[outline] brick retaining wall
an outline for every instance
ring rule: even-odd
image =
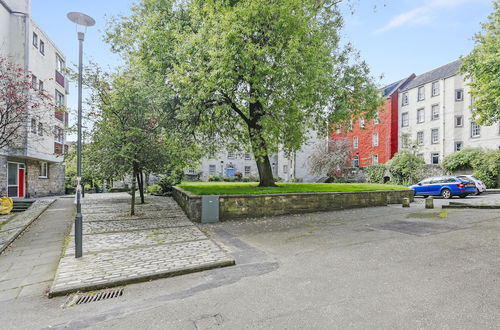
[[[389,204],[400,204],[405,197],[409,198],[413,201],[413,190],[403,190],[401,191],[381,191],[359,192],[329,192],[307,193],[270,194],[254,195],[221,195],[219,198],[219,220],[223,221],[259,217],[327,211],[355,208],[379,206],[385,206]],[[191,220],[200,222],[201,216],[201,196],[193,194],[178,187],[174,187],[173,192],[173,197]]]

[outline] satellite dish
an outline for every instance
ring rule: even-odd
[[[68,19],[75,23],[76,24],[88,27],[95,25],[95,20],[89,16],[79,12],[71,12],[67,14]]]

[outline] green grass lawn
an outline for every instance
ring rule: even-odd
[[[277,183],[278,187],[257,187],[258,183],[254,182],[250,183],[232,182],[184,182],[178,185],[181,188],[197,195],[217,195],[240,194],[259,194],[282,193],[294,193],[317,192],[341,192],[364,191],[389,190],[403,190],[408,188],[404,186],[381,184],[355,184],[333,183]]]

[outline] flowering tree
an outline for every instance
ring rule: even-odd
[[[36,90],[32,82],[33,75],[22,68],[8,61],[7,59],[0,57],[0,148],[9,147],[15,147],[16,145],[26,133],[25,129],[30,115],[35,116],[42,117],[42,112],[46,111],[52,106],[51,97],[45,90]],[[47,129],[40,125],[36,130],[42,132]]]
[[[333,140],[329,139],[318,142],[315,146],[313,152],[309,157],[310,170],[313,174],[334,177],[347,165],[351,155],[351,149],[352,147],[348,139],[339,139]]]

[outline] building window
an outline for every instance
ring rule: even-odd
[[[353,158],[353,167],[355,168],[359,167],[359,160],[358,156],[357,156]]]
[[[251,166],[245,166],[244,169],[244,175],[247,176],[251,174]]]
[[[353,122],[352,118],[349,122],[349,126],[348,127],[349,131],[352,131],[353,127]]]
[[[431,163],[434,164],[439,164],[439,153],[432,153],[431,156]]]
[[[476,122],[471,122],[471,137],[480,137],[481,130],[481,126],[475,123]]]
[[[354,137],[353,138],[353,148],[356,149],[358,148],[358,137],[356,136]]]
[[[43,136],[43,124],[40,122],[38,125],[38,134],[39,136]]]
[[[407,127],[409,124],[409,117],[408,112],[404,112],[406,113],[402,113],[402,127]]]
[[[36,134],[37,134],[37,125],[36,120],[37,119],[33,118],[31,120],[31,133]]]
[[[188,174],[195,174],[195,169],[193,168],[189,168],[188,170]]]
[[[45,55],[44,42],[40,40],[39,50],[42,55]]]
[[[365,120],[362,116],[360,119],[360,128],[365,128]]]
[[[423,108],[419,108],[421,109],[417,109],[417,123],[423,123],[425,120],[425,109]]]
[[[433,105],[432,104],[431,112],[431,116],[432,120],[436,120],[439,119],[440,114],[439,113],[439,105],[437,104]]]
[[[65,106],[64,105],[64,95],[57,90],[55,92],[55,102],[57,107]]]
[[[373,146],[378,146],[379,144],[379,137],[378,133],[373,133],[372,138],[372,142]]]
[[[455,142],[454,150],[457,151],[458,151],[462,150],[463,146],[463,143],[461,142]]]
[[[63,143],[64,141],[64,133],[63,129],[55,125],[54,132],[55,141],[59,143]]]
[[[464,97],[463,93],[463,89],[459,89],[455,90],[455,101],[463,101],[463,97]]]
[[[41,93],[44,89],[44,84],[42,80],[39,80],[38,85],[38,89]]]
[[[402,106],[408,105],[409,101],[408,96],[408,92],[406,92],[402,94]]]
[[[288,165],[284,164],[286,165],[283,165],[283,173],[287,175],[288,173]]]
[[[455,127],[462,127],[463,125],[463,116],[459,115],[461,116],[455,116]]]
[[[228,151],[228,159],[234,159],[235,157],[235,152],[233,150],[229,150],[231,151]]]
[[[409,144],[409,140],[408,135],[405,135],[401,136],[401,142],[402,148],[407,148]]]
[[[424,86],[422,86],[418,88],[418,101],[421,101],[425,99],[425,90]]]
[[[32,88],[36,90],[37,90],[37,81],[38,81],[36,76],[34,75],[32,75]]]
[[[379,123],[379,118],[378,114],[376,114],[373,120],[373,125],[378,125]]]
[[[216,165],[209,165],[209,175],[215,175],[216,173]]]
[[[48,163],[46,162],[40,162],[39,169],[39,177],[42,178],[48,178],[49,175],[48,170]]]
[[[245,153],[244,158],[246,160],[251,160],[251,154],[249,153]]]
[[[434,144],[440,143],[439,142],[439,129],[435,128],[437,129],[432,129],[431,132],[431,143]]]
[[[33,46],[36,48],[38,48],[38,36],[34,31],[33,33]]]
[[[65,67],[65,63],[63,59],[57,54],[56,55],[56,70],[62,73]]]
[[[373,165],[377,165],[378,163],[378,156],[379,155],[376,154],[372,155],[372,163]]]
[[[417,133],[417,144],[419,145],[423,145],[424,143],[424,132],[422,131],[418,132]]]
[[[432,83],[432,96],[438,96],[440,91],[439,90],[439,81],[437,81]]]

